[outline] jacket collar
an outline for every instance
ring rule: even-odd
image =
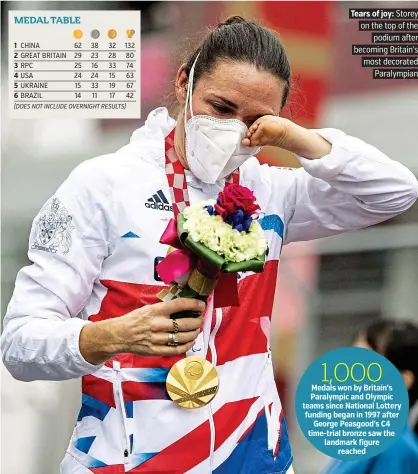
[[[165,138],[173,129],[176,125],[176,121],[170,117],[167,108],[161,107],[150,112],[143,126],[133,132],[130,140],[130,144],[137,148],[141,154],[141,158],[150,163],[165,168]]]

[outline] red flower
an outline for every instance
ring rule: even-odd
[[[218,200],[219,198],[219,206],[228,214],[234,214],[238,209],[242,209],[246,213],[251,215],[261,208],[255,203],[256,199],[253,192],[249,189],[243,186],[236,184],[227,184],[223,192],[219,193]],[[222,214],[217,209],[218,213]]]

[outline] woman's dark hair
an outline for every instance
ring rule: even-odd
[[[415,380],[413,385],[409,391],[409,402],[411,408],[418,400],[418,327],[411,322],[407,322],[391,320],[383,320],[371,324],[361,331],[359,335],[367,341],[367,343],[372,349],[386,357],[399,371],[410,371],[414,374]],[[415,427],[415,430],[418,435],[418,422]]]
[[[206,36],[201,44],[188,58],[186,66],[186,72],[188,76],[198,53],[199,57],[196,63],[194,75],[194,85],[202,75],[211,72],[218,60],[225,59],[249,63],[262,71],[270,72],[284,83],[285,87],[282,102],[282,108],[286,105],[290,90],[290,78],[291,74],[289,62],[282,44],[275,33],[253,21],[248,21],[239,16],[234,16],[221,23]]]

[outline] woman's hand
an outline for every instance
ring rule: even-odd
[[[294,153],[304,158],[313,159],[321,158],[331,152],[331,144],[321,136],[311,130],[306,129],[294,123],[287,119],[271,115],[266,115],[256,120],[249,128],[246,138],[243,139],[242,144],[250,147],[271,145],[269,146],[279,147]]]
[[[280,147],[283,140],[288,133],[289,121],[280,117],[271,115],[266,115],[256,120],[249,128],[248,132],[242,143],[246,146],[264,146],[268,145],[278,147]]]
[[[171,314],[184,310],[201,311],[205,310],[205,303],[196,299],[184,298],[179,298],[174,300],[145,306],[135,310],[123,316],[85,325],[81,331],[79,345],[82,356],[90,363],[96,365],[102,363],[120,353],[131,353],[142,356],[167,356],[178,355],[186,352],[192,348],[199,333],[204,317],[192,318],[183,318],[176,320],[180,331],[175,334],[180,345],[168,347],[169,333],[173,331],[173,320],[169,318]]]

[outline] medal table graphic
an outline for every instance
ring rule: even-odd
[[[61,117],[86,118],[140,118],[140,11],[9,11],[9,55],[8,84],[9,114],[11,118],[38,118]]]

